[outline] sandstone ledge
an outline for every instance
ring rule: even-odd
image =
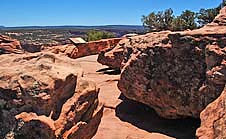
[[[109,49],[111,49],[115,47],[121,39],[122,38],[114,38],[110,39],[104,39],[96,41],[92,41],[87,43],[77,44],[76,45],[72,44],[65,45],[61,46],[56,46],[52,48],[49,48],[51,49],[46,51],[50,51],[56,54],[58,54],[60,53],[65,55],[69,57],[74,59],[86,56],[98,54]]]

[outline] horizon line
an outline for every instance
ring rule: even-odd
[[[0,25],[0,27],[10,28],[15,27],[15,28],[18,27],[74,27],[72,26],[77,27],[92,27],[107,26],[144,26],[141,24],[101,24],[97,25],[25,25],[11,26]]]

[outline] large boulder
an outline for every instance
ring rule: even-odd
[[[113,38],[109,39],[104,39],[96,41],[92,41],[87,43],[75,44],[77,45],[70,44],[58,46],[56,46],[47,50],[57,54],[61,53],[68,56],[69,57],[74,59],[86,56],[98,54],[102,52],[102,51],[106,51],[106,50],[114,48],[119,42],[122,39],[120,38]]]
[[[212,103],[208,105],[206,109],[201,113],[201,127],[197,130],[197,134],[198,139],[225,139],[226,137],[226,98],[226,86],[220,97]]]
[[[198,30],[181,32],[156,32],[130,38],[122,44],[124,50],[123,55],[123,60],[121,64],[122,71],[121,78],[118,84],[119,89],[126,97],[143,103],[155,109],[160,116],[171,119],[189,117],[199,117],[202,110],[219,96],[223,90],[226,82],[226,68],[224,62],[226,58],[226,47],[225,49],[226,39],[225,12],[225,7],[214,21],[214,22]]]
[[[82,79],[83,72],[79,64],[67,57],[53,54],[51,53],[37,53],[33,54],[26,54],[16,55],[18,54],[0,55],[0,62],[1,65],[0,70],[0,138],[4,138],[9,139],[13,138],[38,139],[53,139],[57,138],[70,139],[90,139],[96,132],[103,113],[103,108],[98,99],[99,90],[93,82],[87,81]]]
[[[19,54],[23,53],[23,51],[21,47],[20,42],[7,36],[0,35],[0,55],[3,54],[7,54],[14,53]]]

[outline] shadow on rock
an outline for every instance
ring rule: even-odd
[[[165,134],[165,135],[179,139],[191,139],[195,138],[195,134],[196,130],[200,125],[200,119],[195,119],[191,118],[183,119],[171,120],[162,118],[158,116],[156,112],[152,109],[145,105],[128,99],[124,96],[121,93],[120,99],[124,100],[116,108],[116,116],[120,118],[120,120],[131,123],[133,125],[141,129],[151,132]]]
[[[108,67],[110,68],[104,68],[97,71],[95,72],[97,72],[110,75],[117,75],[121,74],[121,70],[118,68],[112,68]]]

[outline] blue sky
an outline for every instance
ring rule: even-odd
[[[39,25],[43,26],[58,25],[141,25],[141,16],[146,15],[152,11],[156,11],[163,10],[167,8],[172,8],[176,15],[180,14],[182,10],[188,9],[193,11],[197,11],[201,8],[210,8],[215,7],[220,4],[221,0],[0,0],[0,25],[9,26],[24,26]]]

